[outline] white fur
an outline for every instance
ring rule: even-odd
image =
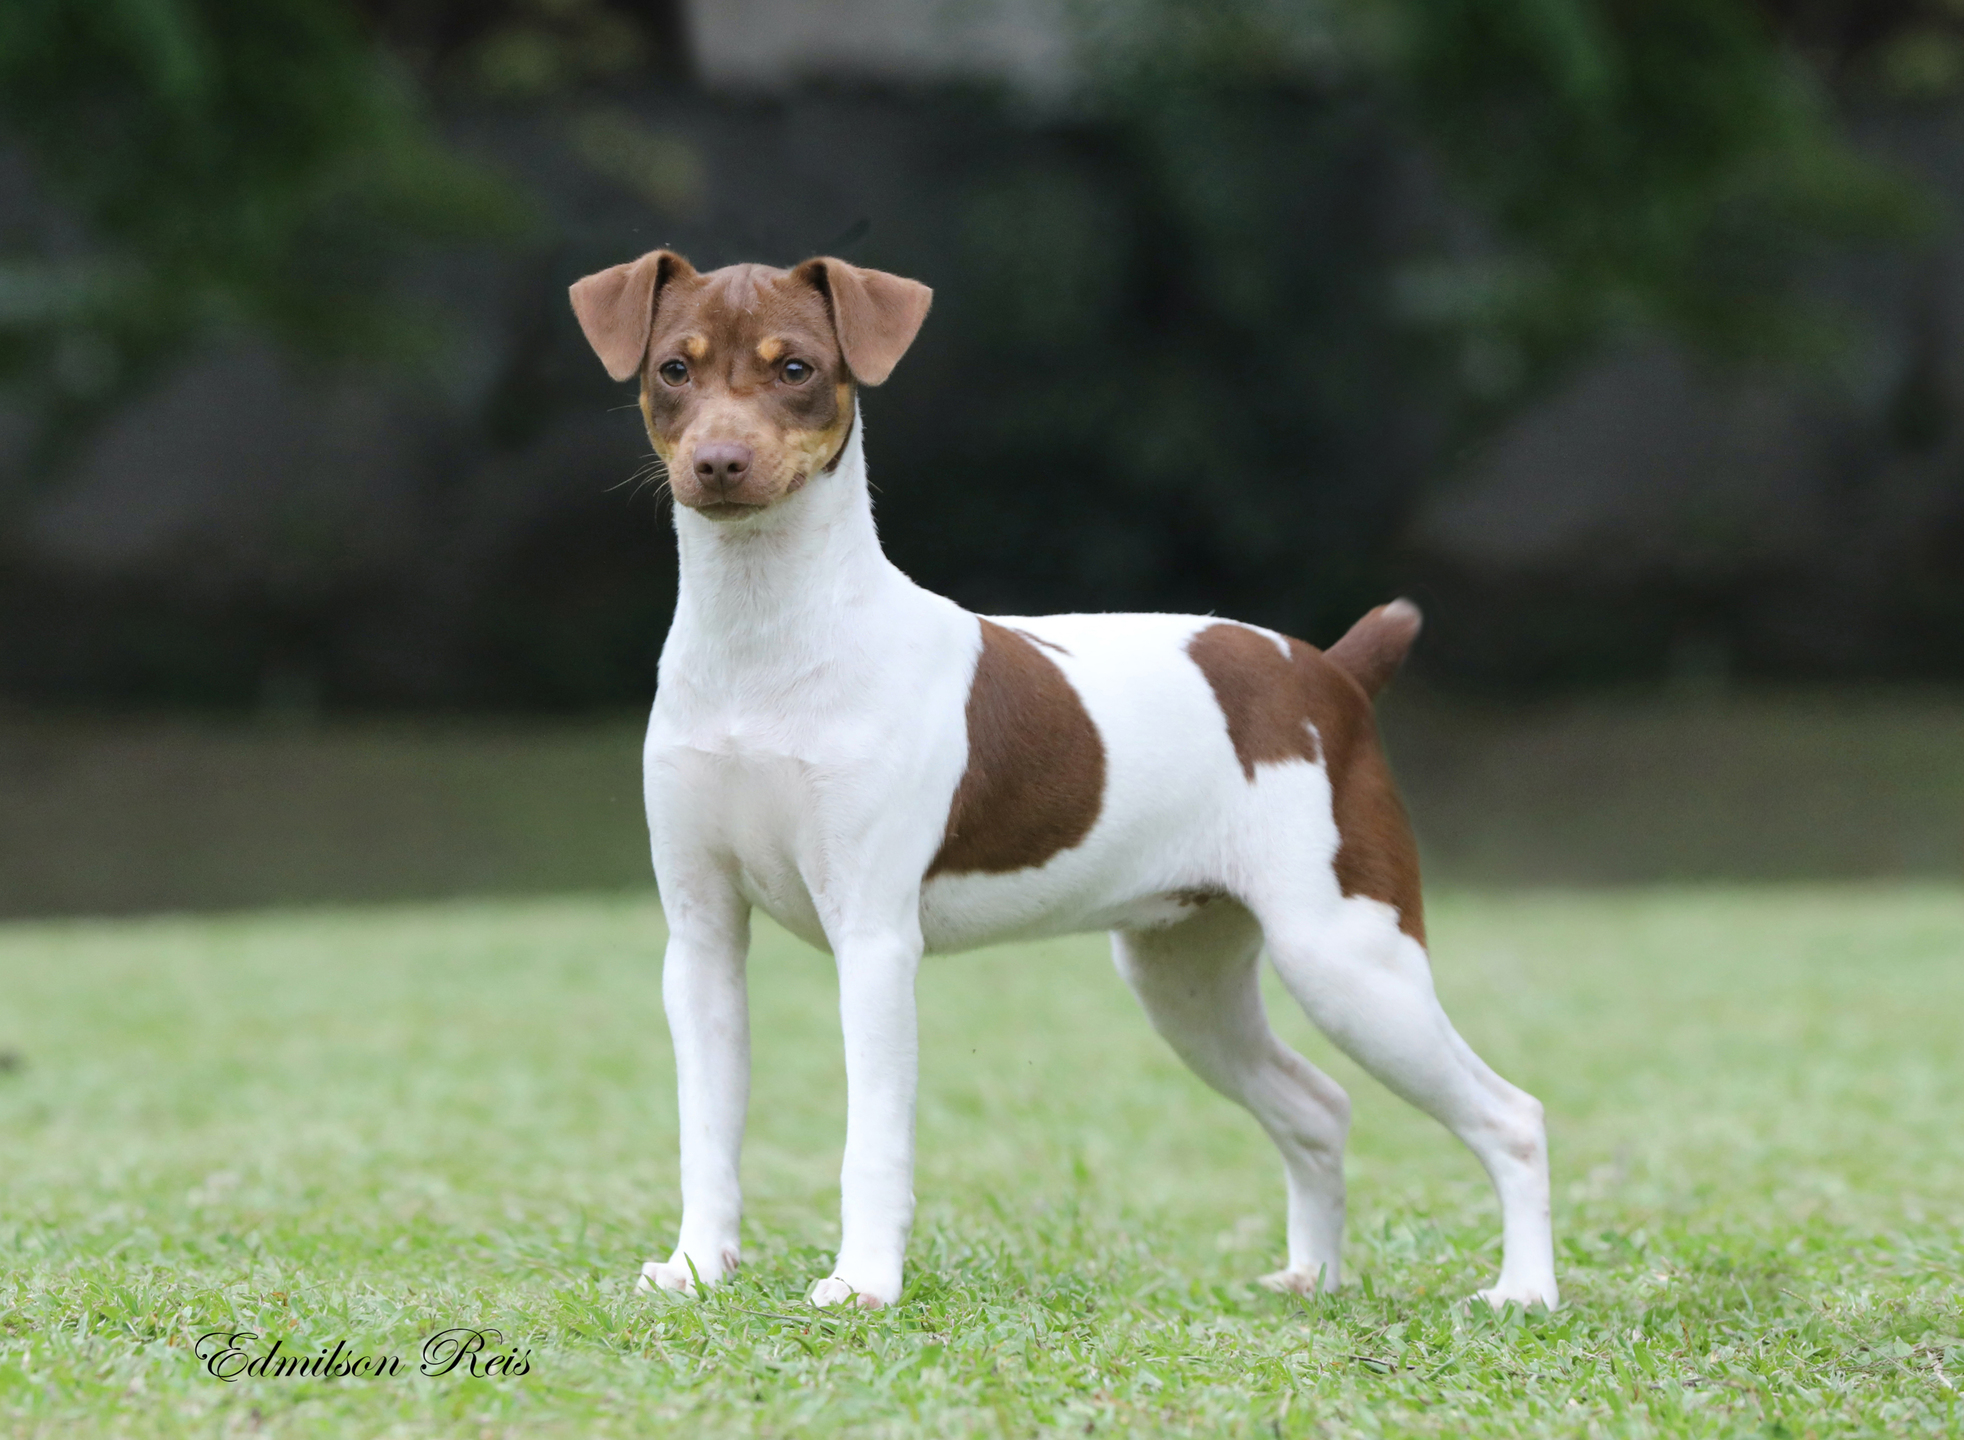
[[[739,1158],[749,1079],[745,959],[752,906],[836,956],[849,1084],[840,1247],[833,1273],[813,1289],[816,1304],[895,1302],[911,1220],[917,1046],[913,983],[921,954],[1031,936],[1109,928],[1117,964],[1156,1028],[1205,1082],[1247,1107],[1279,1146],[1288,1188],[1288,1265],[1267,1283],[1300,1291],[1339,1283],[1347,1100],[1340,1088],[1273,1036],[1262,1009],[1257,966],[1263,943],[1290,993],[1331,1038],[1392,1089],[1446,1123],[1486,1165],[1503,1205],[1505,1259],[1489,1300],[1557,1304],[1540,1105],[1486,1068],[1454,1031],[1434,997],[1427,956],[1384,903],[1339,892],[1330,784],[1320,764],[1294,760],[1243,775],[1209,684],[1183,647],[1210,618],[1160,615],[1073,615],[1003,620],[1067,651],[1044,650],[1075,687],[1103,740],[1108,768],[1100,816],[1082,844],[1015,874],[921,876],[941,844],[951,799],[967,762],[966,703],[981,644],[977,617],[913,584],[884,557],[873,526],[858,420],[837,468],[757,516],[723,524],[678,507],[680,589],[643,758],[653,858],[671,931],[662,984],[678,1062],[683,1218],[672,1257],[645,1265],[642,1284],[685,1290],[720,1278],[739,1262]],[[1222,888],[1241,901],[1192,906],[1174,894]]]

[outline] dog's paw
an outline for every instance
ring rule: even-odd
[[[817,1282],[811,1293],[811,1302],[816,1306],[823,1308],[854,1302],[862,1309],[871,1310],[879,1309],[889,1302],[871,1291],[856,1290],[850,1282],[836,1275]]]
[[[1259,1277],[1256,1283],[1269,1290],[1280,1294],[1313,1295],[1320,1290],[1334,1290],[1335,1285],[1325,1280],[1326,1270],[1319,1266],[1281,1269]]]
[[[643,1265],[635,1287],[638,1292],[650,1293],[656,1290],[664,1290],[694,1295],[696,1289],[694,1278],[686,1267],[657,1261],[649,1261]]]
[[[1509,1283],[1504,1278],[1494,1286],[1477,1292],[1477,1298],[1484,1301],[1495,1310],[1500,1310],[1513,1303],[1526,1310],[1539,1306],[1550,1312],[1560,1308],[1559,1292],[1552,1280],[1541,1283]]]
[[[817,1282],[811,1293],[810,1299],[814,1305],[823,1308],[845,1303],[854,1297],[854,1292],[849,1283],[837,1277],[828,1277]]]
[[[720,1251],[717,1263],[705,1268],[699,1263],[693,1273],[685,1252],[679,1250],[666,1262],[651,1260],[643,1265],[635,1287],[638,1292],[649,1293],[655,1290],[664,1290],[691,1295],[697,1294],[697,1277],[704,1286],[713,1285],[735,1271],[740,1266],[740,1255],[733,1247]]]

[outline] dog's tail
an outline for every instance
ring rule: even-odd
[[[1352,626],[1346,634],[1325,652],[1327,658],[1355,679],[1367,695],[1374,698],[1397,672],[1420,631],[1423,615],[1410,599],[1400,598],[1372,609]]]

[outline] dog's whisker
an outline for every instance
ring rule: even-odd
[[[659,492],[671,489],[671,479],[665,467],[642,474],[632,495],[637,495],[652,486]]]
[[[606,493],[610,493],[631,485],[630,500],[652,480],[658,480],[662,483],[667,484],[667,463],[658,455],[649,455],[641,466],[628,476],[608,487]]]

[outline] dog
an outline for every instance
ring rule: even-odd
[[[822,256],[788,269],[739,264],[700,274],[680,255],[661,249],[573,283],[570,301],[586,337],[614,381],[639,380],[643,419],[674,496],[680,582],[643,756],[653,863],[670,930],[661,984],[678,1070],[682,1215],[673,1253],[644,1265],[639,1286],[692,1293],[739,1266],[739,1159],[750,1079],[745,957],[753,908],[836,958],[848,1088],[840,1248],[811,1301],[876,1308],[898,1301],[910,1228],[918,1052],[914,981],[923,954],[1072,931],[1109,930],[1116,966],[1161,1035],[1204,1082],[1249,1110],[1281,1152],[1287,1188],[1287,1264],[1262,1282],[1305,1294],[1340,1284],[1348,1096],[1271,1032],[1258,984],[1261,952],[1320,1030],[1390,1089],[1444,1123],[1483,1163],[1503,1209],[1504,1260],[1486,1301],[1557,1307],[1543,1107],[1486,1066],[1450,1025],[1431,984],[1415,845],[1378,739],[1372,699],[1398,669],[1421,626],[1418,609],[1402,599],[1372,610],[1326,652],[1262,628],[1208,617],[1134,613],[982,618],[912,583],[882,552],[870,504],[858,390],[884,382],[917,337],[933,295],[922,283]]]

